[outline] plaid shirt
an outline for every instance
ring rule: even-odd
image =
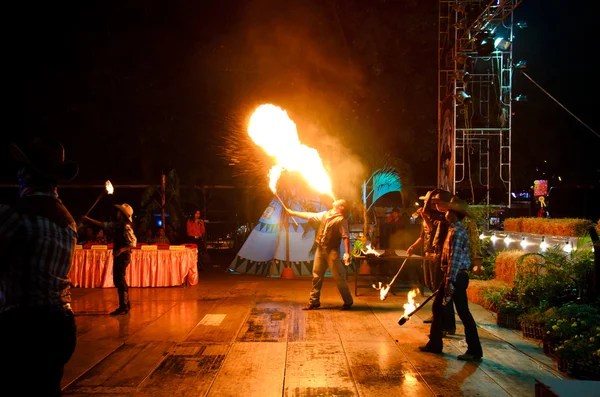
[[[456,277],[460,270],[467,270],[470,268],[469,245],[468,235],[460,220],[449,226],[448,234],[443,247],[441,264],[446,273],[446,285],[456,282]]]
[[[14,208],[6,205],[0,205],[0,313],[16,308],[39,306],[65,307],[71,301],[69,273],[73,257],[77,234],[75,222],[61,226],[39,212],[21,212]],[[68,214],[61,201],[54,195],[40,195],[46,197],[35,197],[34,199],[51,207],[58,208]],[[68,218],[73,221],[69,214]]]

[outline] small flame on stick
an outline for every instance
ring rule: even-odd
[[[409,314],[414,311],[418,306],[419,308],[419,303],[415,303],[415,298],[420,291],[418,288],[410,291],[409,290],[408,297],[408,303],[403,304],[404,312],[402,316],[403,317],[409,318],[408,314]]]
[[[113,194],[114,193],[114,189],[113,186],[109,180],[108,179],[105,183],[106,192],[109,194]]]

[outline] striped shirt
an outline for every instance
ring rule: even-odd
[[[56,195],[41,195],[23,197],[16,206],[0,205],[0,313],[15,308],[39,306],[65,307],[71,301],[69,272],[71,267],[77,235],[76,226],[71,216]]]
[[[469,247],[469,241],[467,232],[460,221],[457,221],[449,227],[448,234],[443,247],[442,256],[442,268],[446,269],[446,283],[453,283],[456,281],[456,277],[461,270],[469,270],[470,266]]]

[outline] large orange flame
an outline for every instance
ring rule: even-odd
[[[415,310],[420,305],[417,303],[415,303],[415,298],[417,294],[418,292],[419,294],[419,288],[409,291],[408,296],[408,303],[403,304],[404,311],[403,316],[406,316]]]
[[[248,133],[255,143],[263,148],[268,155],[275,158],[276,163],[269,172],[270,181],[269,185],[272,191],[276,194],[276,184],[283,170],[299,172],[316,190],[333,198],[331,181],[323,166],[321,158],[316,150],[305,145],[300,142],[295,123],[288,117],[287,112],[276,106],[270,104],[266,104],[258,107],[250,118]]]

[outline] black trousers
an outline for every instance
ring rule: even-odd
[[[459,317],[463,323],[465,331],[465,336],[468,347],[467,352],[477,356],[483,356],[482,350],[475,321],[469,309],[466,291],[468,287],[469,279],[467,272],[461,271],[457,276],[455,284],[455,290],[452,301],[447,304],[449,307],[453,304]],[[443,327],[442,317],[445,309],[443,303],[445,292],[445,283],[441,283],[439,292],[435,297],[432,309],[433,311],[433,320],[430,330],[430,338],[428,345],[431,349],[441,351],[443,347],[442,335]]]
[[[436,290],[438,286],[445,283],[445,272],[442,270],[440,262],[434,258],[425,260],[424,265],[426,267],[424,270],[425,276],[430,285],[425,284],[430,288],[432,292]],[[455,312],[453,304],[450,302],[445,306],[443,307],[442,316],[442,330],[445,331],[455,332],[456,328]]]
[[[76,345],[76,327],[75,318],[72,311],[59,308],[40,307],[23,309],[16,309],[0,314],[0,384],[5,391],[11,385],[25,395],[38,396],[61,396],[61,382],[63,375],[64,366],[72,356]],[[19,379],[23,379],[24,374],[30,380],[26,383],[22,384],[14,383]]]
[[[131,262],[131,252],[123,252],[118,256],[113,258],[113,282],[115,286],[119,292],[128,292],[128,287],[125,276],[127,268]]]

